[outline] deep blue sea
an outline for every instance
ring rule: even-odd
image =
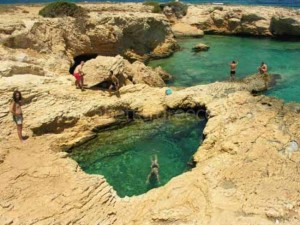
[[[204,3],[219,3],[230,4],[251,5],[264,5],[275,6],[296,7],[300,7],[300,0],[182,0],[182,2],[187,3],[199,4]],[[56,0],[0,0],[0,4],[9,4],[24,3],[44,3],[53,2]],[[142,0],[113,0],[109,1],[93,0],[83,1],[85,0],[67,0],[65,1],[74,2],[145,2]],[[168,2],[171,0],[160,0],[157,2]]]

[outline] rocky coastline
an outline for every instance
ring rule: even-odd
[[[299,38],[300,32],[300,15],[298,9],[282,8],[278,7],[256,6],[233,6],[195,5],[191,5],[188,9],[187,14],[178,18],[171,13],[167,14],[167,16],[172,22],[177,34],[180,26],[184,30],[188,30],[187,26],[190,26],[189,32],[196,36],[202,31],[207,34],[245,35],[249,36],[270,37],[276,38],[291,37]]]
[[[266,7],[190,5],[186,15],[179,16],[166,9],[164,14],[151,13],[152,8],[139,3],[97,4],[82,4],[89,12],[88,17],[80,22],[72,18],[62,18],[46,19],[38,16],[39,6],[17,6],[16,10],[2,13],[0,20],[0,58],[2,65],[0,72],[0,134],[0,224],[100,224],[289,224],[300,224],[300,177],[299,173],[300,153],[298,146],[300,142],[300,103],[285,103],[279,99],[251,93],[266,90],[264,76],[254,75],[235,82],[226,81],[173,90],[173,94],[167,96],[164,82],[172,77],[161,69],[151,69],[143,63],[152,58],[167,57],[179,48],[174,37],[201,36],[210,33],[275,37],[300,35],[300,10]],[[118,118],[124,118],[124,112],[130,110],[146,120],[164,115],[167,110],[205,107],[209,116],[204,132],[205,139],[194,156],[196,167],[192,170],[172,179],[168,184],[139,196],[120,198],[103,176],[85,174],[74,160],[69,158],[67,152],[73,147],[87,141],[97,134],[93,131],[119,124]],[[25,132],[29,137],[25,144],[19,143],[8,107],[12,92],[18,88],[24,95]],[[88,61],[83,69],[88,76],[87,83],[91,88],[83,92],[74,88],[74,78],[68,73],[77,56],[88,57],[95,54],[99,56]],[[107,69],[113,69],[122,81],[120,96],[111,96],[96,85],[108,80]]]

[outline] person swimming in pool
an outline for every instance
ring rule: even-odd
[[[159,167],[157,155],[153,156],[155,157],[151,157],[151,170],[149,175],[148,175],[146,183],[149,183],[151,178],[155,178],[155,180],[159,183],[160,183],[159,174]]]

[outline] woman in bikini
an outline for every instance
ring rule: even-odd
[[[17,130],[18,136],[21,142],[22,141],[24,140],[22,135],[23,121],[23,116],[21,107],[22,103],[22,97],[21,92],[16,90],[13,94],[13,98],[12,103],[10,107],[10,110],[13,116],[13,120],[16,124],[17,126]]]

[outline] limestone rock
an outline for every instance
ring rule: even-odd
[[[115,75],[118,74],[123,74],[125,61],[123,57],[119,56],[115,57],[111,57],[99,56],[97,58],[93,59],[90,60],[85,63],[83,67],[83,71],[85,75],[84,77],[84,81],[89,87],[94,86],[103,82],[109,79],[109,74],[111,70],[113,71]]]
[[[0,69],[0,78],[1,76],[6,77],[11,76],[17,74],[30,74],[39,75],[43,76],[45,72],[44,72],[43,68],[40,67],[36,65],[19,62],[11,61],[2,61],[2,66]]]
[[[300,16],[298,10],[291,10],[283,8],[278,8],[258,6],[246,7],[248,6],[222,6],[222,10],[208,5],[191,5],[188,9],[187,13],[184,17],[177,21],[177,23],[185,23],[196,27],[206,32],[222,34],[243,34],[259,36],[279,36],[283,35],[292,36],[300,36],[300,30],[299,26]]]
[[[124,52],[124,57],[127,59],[131,62],[138,61],[136,60],[143,62],[145,62],[149,60],[149,55],[145,55],[143,56],[139,55],[135,52],[132,50],[126,50],[125,54]]]
[[[146,66],[142,63],[138,61],[137,61],[133,63],[131,68],[130,69],[132,72],[132,79],[133,83],[137,84],[141,83],[142,84],[147,84],[150,86],[159,87],[163,87],[166,85],[165,84],[161,76],[160,77],[160,73]]]
[[[294,17],[283,15],[276,15],[272,17],[271,22],[270,29],[272,33],[273,34],[277,36],[287,35],[294,36],[300,36],[300,16],[294,16]]]
[[[84,82],[90,87],[102,83],[106,81],[110,81],[109,76],[110,70],[112,70],[119,80],[120,86],[124,86],[129,83],[132,82],[136,84],[145,83],[151,86],[156,86],[160,87],[165,85],[160,75],[159,71],[157,72],[151,68],[147,67],[141,62],[136,61],[132,64],[130,63],[121,56],[112,57],[98,56],[98,58],[87,61],[83,67],[83,71],[85,75],[84,78]]]
[[[196,45],[191,49],[194,49],[192,50],[196,52],[203,51],[208,51],[210,47],[208,45],[201,43],[200,43]]]
[[[172,25],[172,30],[174,34],[174,36],[178,38],[181,37],[202,37],[204,36],[204,32],[196,27],[188,24],[179,22],[180,23],[174,23],[176,24]]]
[[[163,12],[166,16],[170,18],[173,17],[177,18],[181,18],[186,15],[186,12],[188,8],[188,6],[181,2],[177,1],[174,2],[166,3],[159,4],[161,5],[159,6],[163,8]]]
[[[211,14],[212,20],[213,20],[215,25],[218,27],[222,26],[223,25],[225,20],[226,12],[221,11],[217,10],[216,10]]]
[[[270,25],[269,21],[264,20],[260,20],[256,22],[255,23],[256,28],[257,32],[257,35],[268,34],[270,33]]]
[[[179,50],[179,45],[172,39],[170,39],[163,43],[158,45],[150,54],[151,58],[157,59],[161,58],[165,58],[171,56],[178,48]]]
[[[173,15],[173,11],[171,7],[170,6],[166,6],[164,7],[163,8],[163,12],[166,16],[171,17]]]
[[[139,55],[149,54],[158,46],[168,41],[176,42],[172,37],[171,29],[164,16],[157,14],[137,13],[133,14],[119,13],[114,14],[108,13],[104,13],[90,12],[88,17],[79,19],[81,20],[68,17],[64,18],[40,18],[33,20],[31,26],[26,26],[18,32],[13,32],[4,40],[4,44],[9,47],[16,48],[30,48],[42,53],[62,53],[72,57],[84,54],[91,54],[112,55],[123,54],[128,50],[132,50]],[[173,49],[167,49],[168,52]],[[22,25],[24,22],[20,22]]]
[[[241,20],[237,18],[230,18],[228,21],[228,27],[230,30],[234,30],[235,29],[241,24]]]
[[[249,23],[255,22],[261,20],[266,20],[266,18],[261,16],[260,14],[256,13],[245,13],[247,12],[243,13],[241,20],[242,23],[246,22]]]
[[[167,72],[164,70],[159,66],[160,67],[156,67],[155,70],[155,71],[159,73],[160,77],[164,80],[163,81],[167,82],[172,80],[173,79],[172,75]]]

